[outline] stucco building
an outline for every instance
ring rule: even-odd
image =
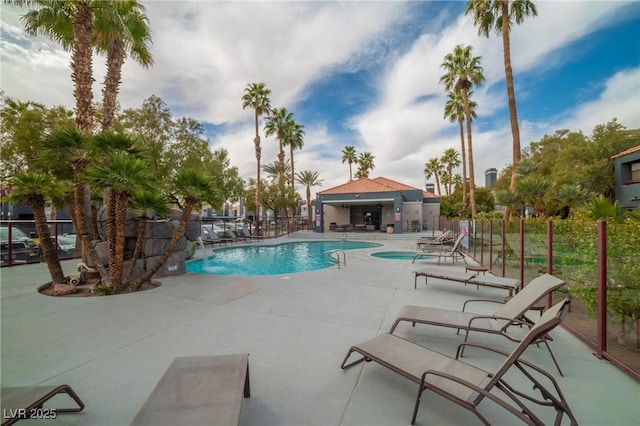
[[[376,231],[400,233],[425,230],[437,227],[440,213],[440,197],[432,193],[383,177],[373,178],[363,178],[349,182],[317,193],[315,204],[315,232],[352,231],[372,232]]]

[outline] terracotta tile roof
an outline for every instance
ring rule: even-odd
[[[635,152],[640,151],[640,145],[633,147],[611,157],[611,159],[613,159],[627,155]]]
[[[317,193],[319,195],[333,195],[344,194],[365,193],[388,192],[411,190],[418,190],[420,189],[383,177],[378,177],[374,179],[363,178],[346,183]],[[439,198],[434,194],[424,191],[423,192],[423,198]]]

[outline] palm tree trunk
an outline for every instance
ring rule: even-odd
[[[311,194],[310,187],[308,184],[306,190],[307,206],[308,214],[308,218],[309,226],[312,222],[311,202],[310,200]]]
[[[66,283],[66,279],[63,272],[58,256],[57,249],[54,244],[47,222],[44,202],[31,202],[31,206],[34,216],[34,220],[37,234],[40,239],[40,243],[43,255],[52,279],[53,285]]]
[[[125,275],[124,281],[126,284],[130,284],[131,275],[135,269],[136,264],[142,250],[147,224],[147,215],[143,215],[139,217],[136,243],[129,267]]]
[[[113,267],[112,278],[112,284],[114,289],[114,293],[120,293],[122,290],[122,278],[124,255],[126,218],[127,214],[128,198],[127,194],[117,193],[115,196],[115,203],[116,207],[115,216],[115,230],[114,255],[113,264],[110,264],[110,273]]]
[[[467,204],[467,164],[465,143],[464,132],[463,119],[462,117],[458,119],[461,143],[461,152],[463,173],[462,190],[462,203],[463,209]]]
[[[290,153],[291,173],[291,188],[293,188],[295,184],[294,179],[295,174],[294,171],[294,149],[293,144],[290,144]]]
[[[260,215],[261,193],[261,181],[260,177],[261,167],[261,149],[259,131],[259,118],[257,109],[256,108],[255,117],[255,128],[256,136],[254,140],[256,160],[257,160],[256,187],[255,213],[256,227],[256,235],[259,236],[261,235],[260,222]]]
[[[502,32],[503,40],[504,62],[505,74],[507,89],[509,112],[513,143],[513,166],[510,187],[511,192],[515,192],[516,188],[518,175],[517,176],[516,168],[521,158],[521,147],[516,105],[515,92],[513,81],[513,72],[511,64],[510,51],[510,36],[509,13],[508,9],[510,4],[507,0],[502,3]],[[505,210],[505,219],[508,219],[509,209]]]
[[[93,12],[91,6],[85,1],[82,0],[77,3],[76,10],[73,17],[73,44],[71,61],[72,75],[72,79],[75,88],[74,93],[76,104],[76,124],[77,130],[83,133],[91,133],[93,129],[92,82],[93,82],[92,63]]]
[[[153,275],[164,265],[174,251],[179,241],[185,233],[186,226],[196,202],[194,199],[187,199],[182,214],[181,219],[174,235],[163,254],[157,263],[152,267],[138,280],[133,284],[135,291],[139,290],[142,284],[150,280]]]
[[[476,215],[475,186],[474,165],[472,143],[472,131],[471,116],[468,93],[466,88],[462,90],[464,99],[464,103],[466,119],[467,131],[468,152],[469,166],[469,182],[470,196],[471,214],[471,218],[474,219]]]
[[[119,87],[121,79],[121,69],[125,59],[124,43],[120,37],[116,37],[111,43],[109,47],[107,59],[107,73],[105,77],[103,92],[103,103],[101,128],[103,132],[109,130],[112,126],[116,108],[116,101],[119,91]]]

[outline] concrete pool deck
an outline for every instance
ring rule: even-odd
[[[37,287],[50,279],[44,263],[1,269],[1,385],[20,386],[69,383],[87,405],[81,414],[60,414],[56,420],[28,421],[23,424],[129,425],[174,357],[250,353],[251,398],[244,400],[240,419],[242,425],[409,425],[417,385],[374,363],[364,363],[342,372],[340,365],[349,347],[389,330],[401,305],[414,304],[459,310],[464,300],[480,297],[503,299],[505,291],[434,281],[413,290],[413,271],[437,262],[378,259],[368,255],[372,252],[413,250],[417,236],[368,236],[385,247],[347,251],[347,266],[297,274],[253,277],[202,275],[191,274],[163,279],[161,287],[135,294],[87,298],[53,298],[37,294]],[[564,329],[557,328],[551,345],[566,377],[559,377],[545,348],[530,347],[525,356],[554,375],[581,425],[640,425],[640,385],[607,362],[593,357],[592,350]],[[424,393],[416,424],[479,424],[473,415],[436,395]],[[396,334],[451,356],[463,338],[450,329],[404,324],[397,329]],[[500,360],[479,351],[469,351],[463,360],[491,371]],[[513,418],[487,404],[485,413],[494,424],[514,424]],[[495,336],[475,335],[472,340],[511,350],[513,344]],[[544,419],[552,424],[554,414],[548,409],[538,409]],[[63,261],[65,272],[74,272],[78,261]],[[463,263],[440,265],[462,271]],[[304,235],[299,238],[284,238],[267,243],[301,240]]]

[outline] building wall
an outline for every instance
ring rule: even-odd
[[[615,196],[621,207],[627,210],[635,209],[640,207],[640,180],[638,177],[638,172],[633,170],[640,167],[640,150],[627,155],[616,158],[614,162]]]

